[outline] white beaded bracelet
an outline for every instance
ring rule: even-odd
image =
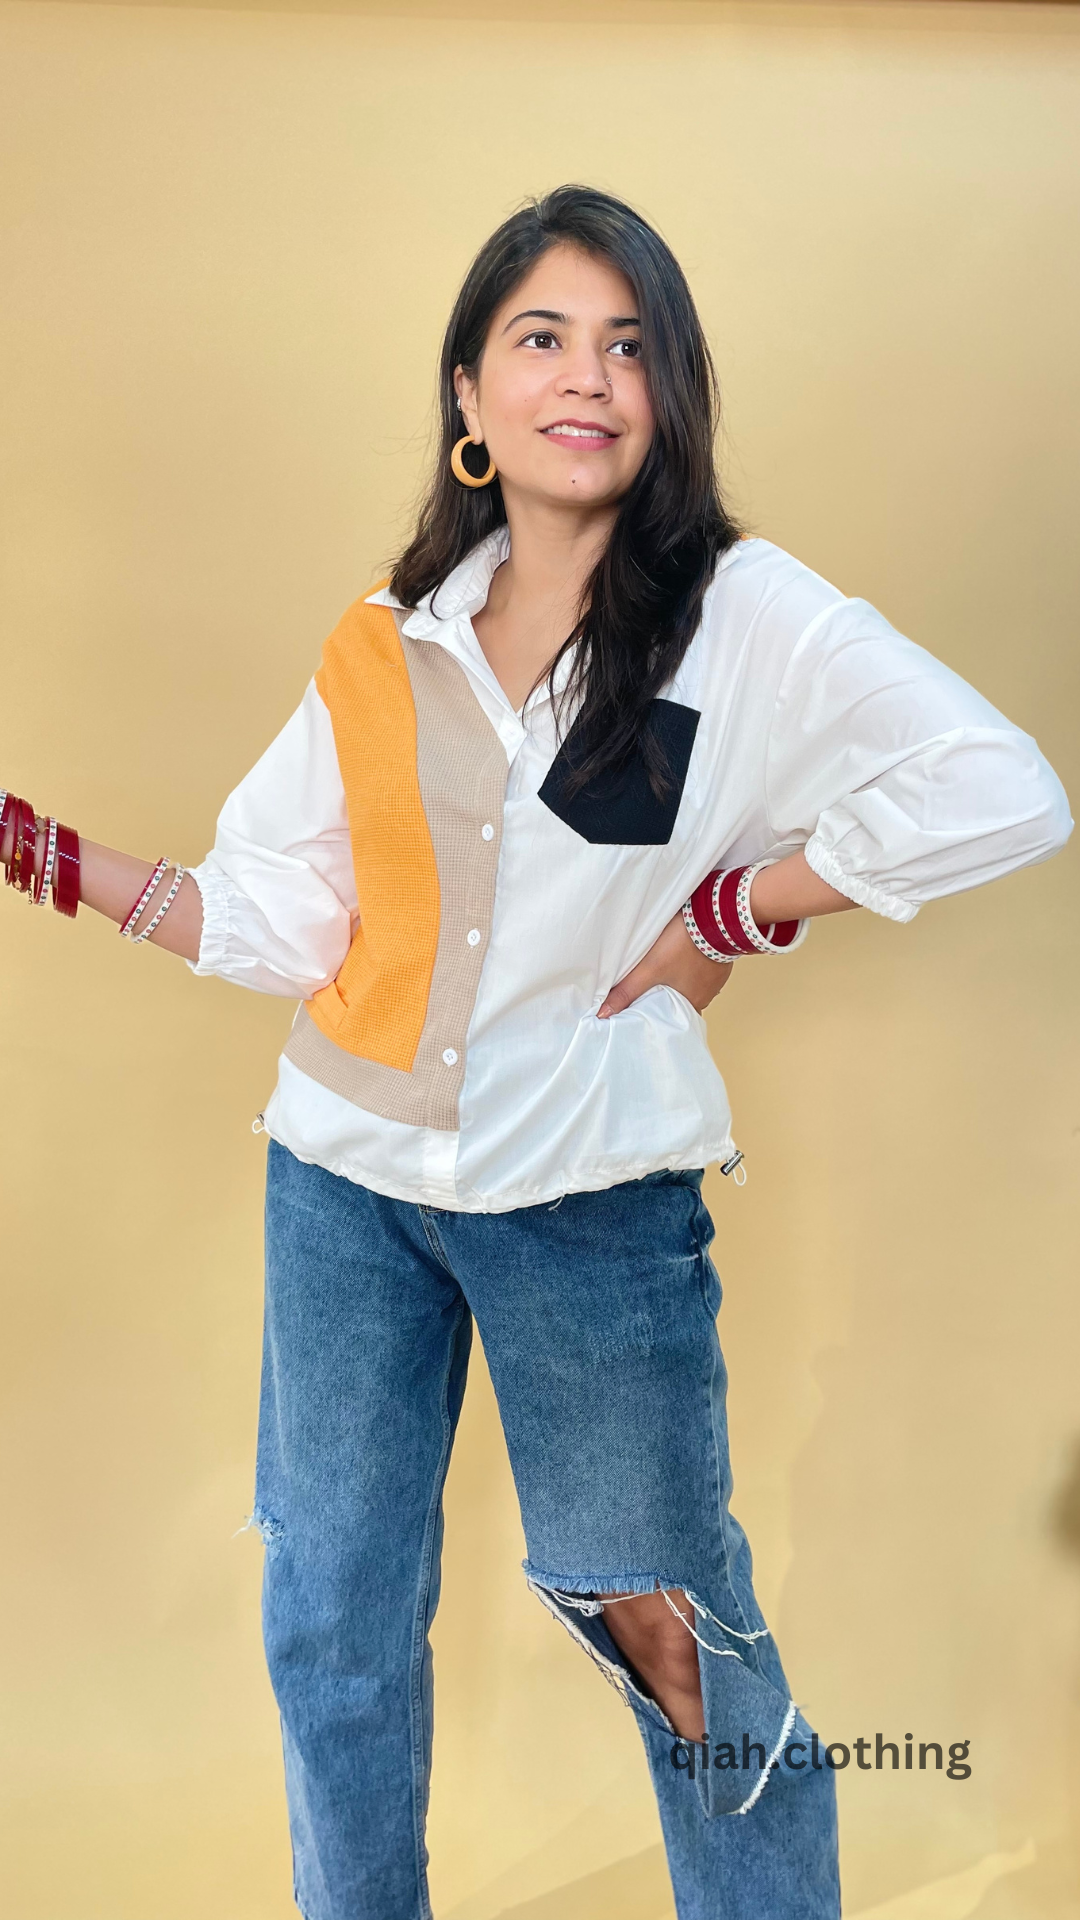
[[[795,936],[786,946],[777,947],[771,941],[777,923],[770,923],[767,933],[763,933],[753,918],[749,904],[750,889],[756,874],[766,867],[777,863],[773,861],[762,861],[746,868],[740,877],[735,896],[736,913],[741,927],[747,938],[758,952],[769,954],[786,954],[792,952],[803,943],[809,932],[810,922],[808,918],[799,920]]]
[[[119,929],[121,937],[130,937],[133,929],[161,882],[171,863],[167,858],[160,858],[157,863],[145,887],[128,916]]]
[[[147,940],[163,919],[175,899],[186,871],[181,865],[177,864],[173,882],[162,904],[152,919],[143,931],[133,937],[132,944],[139,944]]]
[[[55,863],[58,829],[58,821],[50,816],[45,823],[48,829],[47,845],[39,892],[36,896],[36,904],[46,906]]]
[[[764,933],[754,920],[749,907],[749,892],[754,879],[759,872],[775,862],[765,861],[746,867],[740,877],[735,896],[736,913],[741,927],[747,938],[758,952],[767,953],[773,951],[770,938],[776,923],[770,923],[768,933]]]

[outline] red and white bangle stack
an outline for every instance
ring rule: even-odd
[[[750,865],[712,872],[702,881],[681,910],[687,931],[700,951],[714,961],[727,965],[739,957],[759,953],[776,954],[793,952],[805,939],[810,927],[809,919],[772,923],[764,930],[754,920],[749,907],[750,888],[757,873],[774,862],[764,861]]]
[[[67,917],[75,918],[80,898],[80,852],[78,834],[50,816],[40,820],[29,803],[5,790],[0,790],[0,848],[5,843],[9,826],[12,830],[11,852],[6,862],[6,883],[29,897],[34,904],[44,905],[51,887],[53,908]],[[40,874],[35,872],[39,835],[45,848]]]

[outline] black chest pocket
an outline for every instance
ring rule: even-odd
[[[577,726],[571,729],[537,793],[541,801],[580,836],[592,844],[657,845],[669,843],[680,805],[700,715],[698,710],[658,697],[650,703],[645,730],[664,749],[670,785],[663,801],[653,793],[640,750],[620,769],[604,772],[569,799],[563,798],[566,781],[582,755],[582,738]]]

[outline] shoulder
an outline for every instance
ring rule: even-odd
[[[349,604],[328,639],[326,645],[360,639],[394,629],[393,611],[399,608],[399,603],[390,592],[388,578],[379,581],[365,593]]]
[[[721,560],[709,588],[703,610],[702,628],[711,637],[736,643],[752,632],[764,646],[775,640],[782,644],[800,636],[811,622],[848,603],[843,591],[788,551],[766,539],[754,536],[741,539]]]
[[[775,685],[800,641],[851,604],[844,592],[777,544],[758,536],[743,537],[721,557],[705,595],[698,629],[675,679],[686,695],[696,691],[699,705],[715,698],[727,703],[743,679],[751,680],[759,690],[767,683]]]
[[[323,644],[320,666],[315,675],[315,683],[325,700],[334,681],[376,661],[392,664],[401,658],[401,646],[393,611],[399,604],[388,591],[388,580],[382,580],[348,606]]]

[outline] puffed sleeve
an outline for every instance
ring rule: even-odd
[[[910,921],[925,901],[976,886],[1051,856],[1065,844],[1073,826],[1063,786],[1031,737],[1013,724],[955,672],[896,630],[867,601],[847,600],[819,615],[797,642],[781,679],[768,747],[766,788],[769,817],[778,842],[802,842],[805,859],[818,876],[853,900],[897,921]]]
[[[214,974],[258,991],[304,999],[334,979],[349,948],[356,922],[357,902],[345,799],[329,713],[312,679],[297,710],[239,786],[229,795],[219,816],[214,847],[192,874],[201,891],[204,917],[198,961],[188,963],[197,975]]]

